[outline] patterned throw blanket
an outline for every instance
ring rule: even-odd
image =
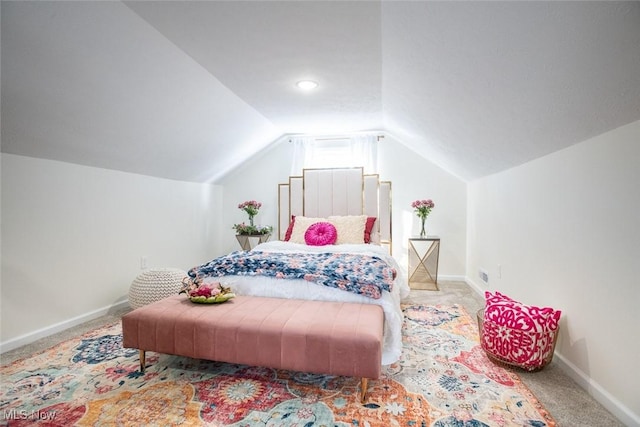
[[[250,252],[238,251],[215,259],[205,264],[192,268],[188,273],[190,277],[217,277],[233,275],[258,276],[258,275],[285,279],[302,279],[326,286],[340,289],[374,298],[379,299],[383,290],[391,291],[397,272],[379,257],[356,254],[334,253],[302,253]]]

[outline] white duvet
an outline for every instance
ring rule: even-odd
[[[281,241],[274,241],[261,244],[255,247],[252,251],[298,253],[305,252],[339,253],[344,252],[360,254],[379,257],[384,260],[398,272],[391,292],[384,291],[381,299],[375,299],[335,288],[331,288],[304,280],[279,279],[270,277],[258,276],[239,276],[207,277],[203,278],[204,283],[211,281],[218,281],[232,288],[233,292],[239,295],[248,295],[296,299],[335,301],[375,304],[382,306],[385,316],[383,349],[382,358],[382,364],[387,365],[393,363],[399,359],[402,351],[402,337],[401,332],[403,317],[399,301],[409,295],[409,288],[406,281],[401,275],[401,271],[396,261],[384,247],[368,244],[351,244],[320,246],[316,247]]]

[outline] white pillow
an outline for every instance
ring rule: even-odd
[[[295,218],[293,227],[289,242],[302,244],[306,244],[304,236],[307,229],[312,225],[318,222],[327,222],[327,218],[317,218],[300,216],[296,216]]]
[[[367,219],[367,215],[359,215],[357,216],[329,216],[328,221],[336,227],[337,233],[337,239],[336,244],[364,244],[364,233]]]

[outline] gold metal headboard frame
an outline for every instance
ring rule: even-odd
[[[290,176],[288,183],[278,185],[278,239],[283,240],[292,215],[318,216],[322,217],[331,215],[364,214],[378,218],[376,222],[376,229],[380,245],[387,246],[390,254],[392,250],[392,216],[391,181],[379,181],[379,174],[363,174],[363,168],[328,168],[304,169],[302,176]],[[319,201],[325,193],[320,190],[308,197],[306,193],[314,191],[321,187],[326,188],[328,200]],[[351,181],[357,175],[357,181]]]

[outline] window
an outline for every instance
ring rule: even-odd
[[[320,139],[314,141],[306,147],[304,168],[311,168],[347,167],[358,166],[358,159],[353,156],[349,139],[330,139],[324,140]]]
[[[292,164],[292,175],[299,175],[304,168],[362,167],[365,173],[375,173],[377,169],[377,147],[378,137],[374,135],[356,135],[358,136],[329,138],[317,137],[299,137],[292,140],[294,144],[294,158]]]

